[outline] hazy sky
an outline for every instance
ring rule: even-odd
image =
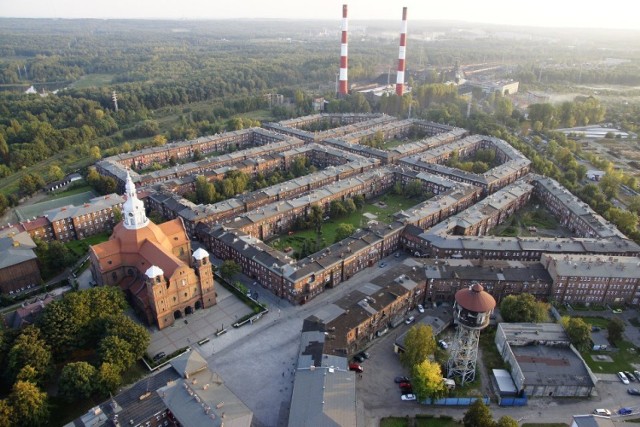
[[[246,18],[325,19],[340,21],[341,16],[341,5],[346,2],[349,6],[349,16],[351,20],[368,19],[400,19],[402,6],[408,6],[409,20],[457,20],[473,22],[535,26],[604,28],[621,29],[640,29],[640,2],[636,0],[611,0],[607,1],[581,0],[409,0],[402,1],[390,0],[353,0],[349,1],[323,0],[0,0],[0,16],[11,17],[114,18],[223,19]]]

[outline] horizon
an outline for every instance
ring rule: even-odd
[[[620,30],[640,31],[640,22],[637,18],[640,5],[620,0],[612,0],[604,6],[591,0],[585,2],[541,0],[535,5],[527,6],[505,0],[489,0],[480,4],[471,0],[460,0],[453,4],[440,4],[431,7],[418,0],[406,0],[397,4],[362,0],[334,0],[301,4],[290,0],[279,0],[275,5],[256,0],[238,0],[232,4],[198,0],[187,0],[183,2],[140,0],[133,2],[114,0],[110,3],[88,3],[77,0],[25,0],[1,5],[0,17],[20,19],[66,19],[202,21],[217,20],[275,20],[330,21],[340,25],[342,4],[349,5],[349,21],[397,21],[400,26],[402,7],[408,7],[409,34],[412,21],[463,23],[473,25],[488,25],[535,28]]]

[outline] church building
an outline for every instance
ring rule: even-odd
[[[211,307],[216,304],[216,296],[213,272],[208,252],[201,248],[192,253],[189,239],[181,217],[158,225],[150,221],[146,216],[144,204],[137,196],[136,189],[131,177],[127,174],[126,187],[126,200],[123,206],[123,221],[115,226],[112,235],[108,241],[92,246],[89,251],[92,275],[99,286],[117,285],[127,293],[138,312],[142,314],[148,324],[156,326],[160,329],[170,326],[178,319],[190,314],[199,309]]]

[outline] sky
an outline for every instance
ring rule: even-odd
[[[387,19],[400,20],[403,5],[408,7],[408,20],[437,20],[458,21],[525,26],[572,28],[640,29],[640,2],[636,0],[609,0],[605,2],[593,0],[407,0],[402,1],[390,0],[224,0],[0,0],[0,17],[53,18],[198,19],[278,18],[283,19],[313,19],[340,20],[344,2],[349,5],[349,20]]]

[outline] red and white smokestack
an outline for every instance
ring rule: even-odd
[[[402,20],[402,25],[400,37],[399,53],[397,74],[396,93],[398,96],[402,96],[404,92],[405,70],[406,48],[407,20],[407,7],[403,7]]]
[[[347,12],[348,8],[345,3],[343,6],[343,11],[341,43],[341,55],[340,60],[339,83],[339,89],[338,91],[339,95],[348,95],[348,25]]]

